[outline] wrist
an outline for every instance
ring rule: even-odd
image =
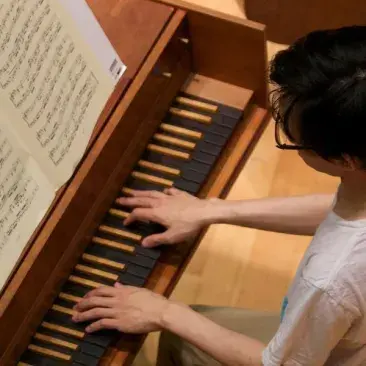
[[[233,214],[233,203],[229,201],[222,200],[222,199],[214,198],[207,200],[208,205],[207,210],[207,215],[203,219],[204,225],[218,224],[227,222]]]
[[[188,306],[176,302],[170,301],[168,301],[167,305],[164,310],[160,318],[160,320],[159,327],[163,330],[171,331],[172,332],[175,328],[177,323],[182,316],[182,314],[186,311],[190,309]]]

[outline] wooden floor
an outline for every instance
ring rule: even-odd
[[[253,309],[279,311],[282,299],[293,277],[299,262],[311,238],[269,233],[249,229],[220,225],[211,227],[173,294],[172,298],[191,304],[202,304],[243,307]],[[263,135],[251,157],[232,189],[228,199],[249,199],[273,196],[283,196],[321,192],[333,192],[338,182],[333,178],[311,171],[294,152],[284,152],[275,148],[273,124],[271,123]],[[191,0],[192,2],[237,15],[244,16],[243,7],[235,0]],[[158,340],[157,333],[149,336],[142,351],[135,362],[136,366],[154,365],[156,350]],[[277,51],[286,46],[268,42],[269,59]]]

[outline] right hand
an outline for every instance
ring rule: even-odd
[[[162,225],[168,229],[163,233],[156,234],[146,237],[141,244],[146,247],[155,247],[162,244],[177,244],[194,237],[202,227],[209,223],[208,219],[212,213],[213,206],[217,200],[205,200],[199,199],[189,194],[174,188],[169,188],[164,191],[164,193],[156,191],[133,191],[131,197],[123,197],[118,199],[118,203],[124,206],[134,208],[131,214],[125,219],[124,224],[128,225],[136,221],[151,221]]]

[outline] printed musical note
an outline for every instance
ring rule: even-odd
[[[19,136],[26,136],[26,143],[36,159],[55,181],[59,188],[71,175],[74,168],[81,159],[99,115],[113,90],[114,85],[109,75],[103,71],[92,52],[81,40],[77,28],[65,14],[57,0],[9,0],[0,13],[0,97],[6,101],[5,107]]]
[[[20,149],[15,136],[13,136],[5,124],[1,121],[0,126],[0,288],[2,287],[12,270],[24,248],[30,236],[42,218],[42,214],[48,208],[54,197],[54,192],[47,179],[39,169],[31,157],[24,151]]]

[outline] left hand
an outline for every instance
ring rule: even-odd
[[[138,334],[147,333],[160,330],[163,314],[169,303],[167,299],[146,289],[131,287],[116,283],[114,287],[102,287],[89,292],[74,308],[78,313],[72,318],[76,322],[93,322],[86,328],[86,332],[94,332],[103,329],[115,329],[121,332]]]

